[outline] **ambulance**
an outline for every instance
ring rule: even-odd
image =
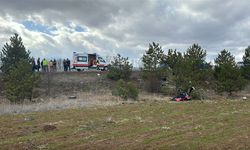
[[[108,63],[99,55],[95,53],[92,54],[84,53],[73,52],[73,58],[72,69],[76,69],[77,71],[92,70],[99,70],[104,71],[108,69]]]

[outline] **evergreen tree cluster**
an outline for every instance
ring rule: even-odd
[[[167,54],[165,54],[161,47],[157,44],[154,43],[149,45],[149,49],[145,53],[142,58],[143,66],[142,70],[143,74],[142,77],[146,80],[152,80],[156,83],[155,79],[160,80],[158,74],[165,75],[170,81],[174,81],[176,92],[181,91],[186,91],[192,86],[199,88],[203,87],[207,88],[209,87],[215,89],[220,93],[223,92],[228,92],[231,96],[232,92],[240,90],[244,88],[246,82],[242,75],[247,78],[249,77],[250,73],[250,46],[245,50],[245,54],[243,58],[244,66],[241,70],[236,64],[234,56],[229,52],[227,50],[223,50],[220,52],[215,60],[215,67],[212,66],[211,63],[206,62],[207,53],[199,44],[194,44],[190,47],[183,53],[176,51],[178,50],[169,49]],[[162,69],[165,70],[165,74],[162,74]],[[168,69],[161,67],[166,65]],[[168,73],[171,72],[171,74]]]

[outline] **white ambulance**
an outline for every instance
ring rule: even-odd
[[[72,68],[78,70],[76,71],[91,70],[100,70],[104,71],[108,69],[108,65],[104,59],[99,55],[95,53],[94,54],[82,53],[73,52],[73,59]]]

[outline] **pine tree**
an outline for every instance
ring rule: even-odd
[[[191,87],[189,86],[194,86],[196,87],[202,85],[203,82],[207,80],[209,76],[209,72],[211,72],[210,68],[205,66],[207,66],[206,60],[205,62],[206,56],[206,50],[202,49],[202,47],[197,44],[194,44],[188,48],[186,52],[186,53],[183,54],[183,58],[178,63],[174,69],[175,78],[177,83],[177,87],[179,87],[183,89],[184,90],[186,90]]]
[[[246,79],[250,80],[250,46],[249,46],[245,49],[245,53],[243,57],[243,63],[244,65],[242,69],[243,69],[243,75]]]
[[[197,44],[193,44],[192,46],[188,48],[186,53],[185,53],[184,57],[193,61],[195,61],[199,63],[203,63],[205,61],[206,55],[206,50],[202,49],[202,47]]]
[[[206,57],[206,50],[202,49],[202,47],[197,44],[194,44],[190,47],[189,47],[184,55],[184,58],[188,61],[191,66],[192,70],[190,70],[193,74],[192,76],[197,74],[202,68],[203,70],[203,68],[206,63],[205,61]]]
[[[215,64],[216,64],[215,68],[215,72],[214,75],[216,80],[217,90],[219,92],[228,92],[230,96],[231,94],[232,96],[232,92],[241,90],[245,86],[245,82],[241,75],[240,70],[237,66],[235,60],[234,56],[229,52],[226,50],[222,50],[218,56],[215,60]]]
[[[168,75],[168,68],[164,67],[162,67],[162,63],[163,65],[166,58],[166,54],[165,56],[164,52],[159,44],[160,43],[154,43],[154,41],[151,45],[150,43],[149,46],[148,50],[146,50],[146,54],[143,55],[142,60],[143,65],[142,72],[142,77],[146,82],[147,86],[146,86],[148,91],[153,92],[159,92],[161,87],[161,80],[162,78],[166,78]]]
[[[243,61],[244,65],[250,65],[250,46],[248,46],[245,50],[245,55],[243,57]]]
[[[10,39],[10,44],[6,43],[3,48],[1,54],[1,60],[2,64],[1,68],[0,68],[3,73],[8,73],[12,67],[14,67],[18,66],[18,62],[21,60],[26,60],[30,62],[31,60],[29,56],[30,52],[26,50],[23,44],[22,39],[22,38],[18,36],[19,35],[15,33]]]
[[[229,52],[228,51],[224,49],[224,51],[223,49],[215,60],[216,66],[231,65],[229,66],[236,67],[236,64],[234,56]]]
[[[176,59],[176,64],[174,66],[172,70],[173,72],[173,77],[175,84],[176,92],[181,91],[187,91],[189,87],[194,85],[191,85],[192,81],[192,76],[190,75],[191,67],[190,63],[187,59],[186,60],[182,54],[179,54],[179,56],[177,60]]]
[[[175,49],[176,50],[170,49],[169,48],[168,53],[166,57],[166,60],[165,61],[167,64],[171,69],[175,68],[175,66],[181,58],[182,56],[182,54]]]
[[[23,44],[22,40],[23,39],[17,35],[19,34],[15,34],[14,36],[10,38],[10,44],[6,43],[3,48],[1,54],[1,58],[2,64],[1,69],[4,74],[4,81],[5,89],[4,89],[6,97],[11,101],[14,102],[21,102],[25,99],[27,99],[31,100],[33,96],[33,90],[39,78],[39,76],[38,75],[33,73],[32,69],[31,60],[30,55],[29,57],[30,52],[26,50]]]
[[[149,48],[146,52],[146,54],[144,54],[142,58],[143,66],[143,70],[146,71],[157,71],[155,70],[159,69],[160,65],[163,61],[166,56],[163,51],[161,46],[160,46],[158,42],[157,44],[153,42],[152,44],[149,44]]]

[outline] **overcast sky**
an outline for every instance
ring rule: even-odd
[[[73,51],[80,52],[95,52],[104,56],[113,56],[119,53],[123,56],[132,59],[140,58],[148,47],[148,43],[156,42],[160,44],[167,53],[168,49],[173,48],[183,52],[194,43],[200,44],[208,52],[207,61],[213,60],[222,49],[226,49],[235,55],[237,61],[241,60],[244,50],[250,43],[250,0],[183,0],[0,0],[0,43],[1,49],[14,33],[18,33],[22,38],[27,49],[29,49],[33,57],[62,58],[67,57],[71,58]]]

